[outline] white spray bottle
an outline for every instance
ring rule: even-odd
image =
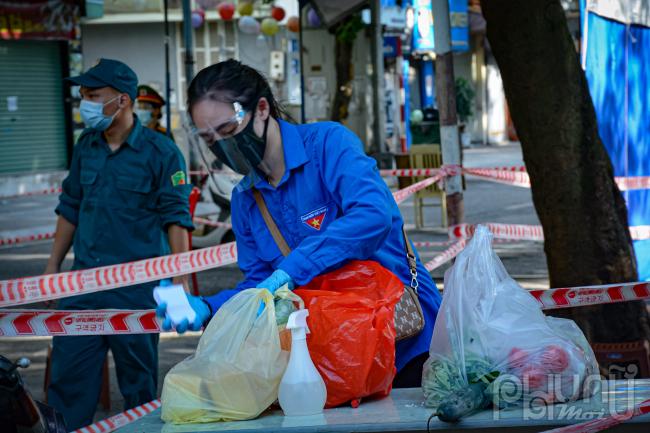
[[[290,357],[288,365],[279,387],[279,403],[286,416],[293,416],[314,415],[322,413],[325,405],[327,394],[325,383],[313,363],[309,354],[305,335],[309,332],[306,321],[309,312],[305,308],[290,314],[286,328],[291,329],[292,339]]]

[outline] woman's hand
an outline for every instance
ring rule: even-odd
[[[258,288],[264,288],[269,290],[273,294],[280,288],[286,284],[288,286],[289,290],[293,290],[295,286],[293,279],[284,271],[279,269],[272,273],[269,277],[257,285]]]
[[[180,323],[176,324],[175,329],[177,333],[182,334],[187,330],[191,330],[196,331],[200,330],[204,323],[210,319],[211,315],[210,309],[201,297],[185,293],[191,308],[193,309],[196,315],[194,320],[191,324],[188,318],[182,319]],[[157,316],[164,319],[162,325],[163,330],[168,331],[172,330],[173,326],[171,320],[167,315],[167,303],[162,303],[157,306],[156,311]]]

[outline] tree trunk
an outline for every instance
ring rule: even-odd
[[[637,281],[635,258],[627,222],[627,212],[625,202],[614,181],[611,163],[598,133],[596,117],[584,74],[568,29],[564,11],[558,0],[482,0],[481,5],[487,24],[487,36],[502,75],[505,92],[517,132],[521,141],[524,159],[531,180],[533,200],[545,234],[545,246],[551,287],[565,287]],[[616,342],[646,339],[650,336],[647,311],[643,302],[628,302],[577,308],[556,313],[574,319],[592,342]]]
[[[351,61],[352,57],[353,44],[345,41],[341,41],[337,38],[335,44],[336,72],[336,91],[332,108],[331,119],[333,121],[343,122],[349,115],[348,109],[352,94],[352,88],[353,66]]]

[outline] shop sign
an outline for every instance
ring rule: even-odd
[[[79,17],[79,6],[77,1],[73,0],[24,0],[20,1],[10,0],[0,0],[0,39],[11,40],[66,40],[75,39],[76,33],[76,27]]]

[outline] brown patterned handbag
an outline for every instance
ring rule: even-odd
[[[418,296],[417,266],[416,257],[403,226],[402,228],[403,235],[406,247],[406,256],[411,276],[411,281],[410,285],[405,285],[403,294],[399,301],[395,307],[395,319],[396,339],[397,341],[415,336],[423,330],[425,323],[424,316]]]
[[[406,249],[406,256],[411,276],[411,281],[410,285],[405,285],[404,292],[399,301],[396,305],[394,315],[395,321],[396,339],[397,341],[415,336],[423,330],[425,322],[424,317],[418,296],[417,266],[416,257],[403,226],[402,228]],[[253,195],[258,207],[269,230],[275,242],[284,256],[287,256],[291,250],[276,224],[270,213],[262,195],[257,189],[253,188]]]

